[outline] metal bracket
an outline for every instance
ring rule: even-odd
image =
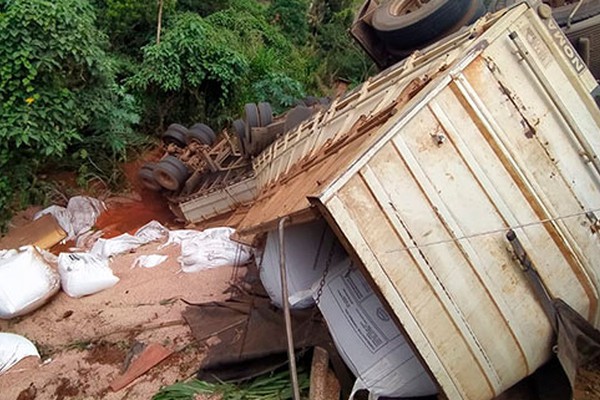
[[[592,234],[597,234],[600,230],[600,222],[596,216],[594,212],[590,211],[585,214],[585,215],[590,222],[591,223],[590,227]]]
[[[579,1],[575,7],[573,9],[568,18],[566,27],[567,27],[568,30],[571,26],[572,20],[575,15],[578,11],[581,6],[585,0],[579,0]]]

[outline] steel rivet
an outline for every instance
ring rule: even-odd
[[[547,19],[551,17],[552,15],[552,11],[551,7],[547,4],[543,3],[544,4],[540,4],[537,9],[538,15],[543,19]]]

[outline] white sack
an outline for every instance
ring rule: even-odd
[[[137,248],[145,243],[142,239],[127,233],[125,233],[118,236],[108,239],[101,238],[96,241],[89,253],[96,256],[99,258],[107,259],[112,256],[125,253]]]
[[[60,288],[59,276],[50,266],[37,249],[32,246],[24,246],[18,251],[12,251],[4,252],[0,261],[0,318],[8,319],[31,312],[47,302]]]
[[[75,250],[70,251],[87,251],[91,249],[97,240],[103,236],[104,232],[105,231],[99,230],[95,231],[89,231],[82,234],[77,237],[75,244]]]
[[[100,258],[88,253],[61,253],[58,258],[58,268],[63,289],[68,296],[77,298],[99,292],[115,285],[120,280],[113,273],[108,264],[108,260]]]
[[[198,236],[200,232],[196,230],[190,230],[184,229],[182,230],[173,230],[168,232],[168,238],[167,242],[160,246],[159,249],[165,247],[169,246],[173,244],[177,244],[181,245],[182,241],[186,239],[190,239]]]
[[[147,243],[155,241],[159,241],[169,236],[169,229],[165,227],[157,221],[153,220],[137,230],[134,236],[139,238]]]
[[[348,259],[335,266],[327,275],[318,306],[325,319],[334,342],[341,356],[357,378],[351,397],[360,389],[368,389],[373,399],[383,396],[392,397],[414,397],[432,395],[437,392],[436,386],[429,376],[400,331],[360,271]]]
[[[203,231],[189,231],[193,233],[179,233],[179,237],[185,237],[181,242],[181,255],[178,259],[181,265],[182,271],[189,273],[223,266],[234,265],[240,265],[249,261],[251,254],[250,248],[231,240],[230,236],[236,231],[231,228],[224,227],[218,228],[207,229]]]
[[[147,268],[153,268],[161,264],[167,260],[168,256],[164,255],[157,255],[142,255],[136,258],[133,263],[132,268],[138,267]]]
[[[314,304],[311,287],[322,278],[328,258],[331,252],[331,265],[335,265],[346,257],[346,253],[324,220],[305,224],[291,226],[284,229],[284,240],[287,281],[290,306],[295,309],[307,308]],[[279,231],[269,231],[264,252],[259,268],[260,279],[272,302],[278,307],[283,308],[280,266]]]
[[[112,256],[129,252],[145,244],[165,238],[169,234],[169,230],[156,221],[152,221],[142,227],[133,235],[127,233],[108,239],[99,238],[89,252],[101,258],[108,258]]]
[[[67,235],[67,239],[75,237],[73,227],[71,221],[71,215],[68,210],[64,207],[53,205],[38,212],[34,215],[33,219],[36,220],[45,215],[48,214],[52,215],[55,219],[60,227],[64,230]]]
[[[24,337],[16,334],[0,332],[0,375],[2,374],[22,359],[28,356],[33,356],[40,357],[35,345],[30,341]]]
[[[77,235],[89,231],[95,224],[97,219],[106,209],[106,207],[102,201],[86,196],[76,196],[71,198],[70,198],[67,206],[67,210],[71,216],[71,222],[74,234]]]
[[[54,205],[40,211],[34,215],[34,221],[47,213],[53,215],[57,222],[67,234],[66,240],[75,239],[79,235],[89,231],[94,225],[99,215],[106,210],[104,203],[99,200],[85,196],[75,196],[70,199],[66,208]]]

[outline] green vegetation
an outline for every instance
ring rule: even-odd
[[[227,383],[211,383],[195,379],[186,382],[182,382],[162,388],[158,393],[153,396],[152,400],[193,400],[197,394],[204,394],[209,395],[216,394],[220,395],[222,400],[282,400],[293,399],[289,373],[287,370],[270,375],[264,375],[256,378],[249,382],[238,385]],[[307,373],[301,372],[298,377],[300,391],[306,391],[309,387],[310,380]]]
[[[219,130],[237,116],[246,102],[269,101],[279,113],[305,95],[326,95],[338,77],[358,83],[372,70],[372,65],[346,35],[359,2],[350,0],[271,0],[162,0],[161,39],[157,43],[158,5],[156,1],[122,0],[0,0],[0,176],[0,227],[11,211],[32,202],[45,202],[48,189],[41,176],[61,171],[75,171],[82,185],[96,179],[110,185],[119,185],[118,165],[161,133],[168,124],[175,122],[186,124],[203,121]]]

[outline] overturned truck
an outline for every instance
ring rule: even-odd
[[[533,372],[552,357],[553,328],[526,280],[506,238],[507,231],[515,232],[552,296],[563,299],[594,326],[599,327],[600,251],[598,214],[600,207],[600,112],[596,104],[597,83],[557,25],[546,6],[523,3],[491,15],[394,65],[367,81],[274,142],[252,161],[257,197],[239,227],[238,234],[248,238],[275,230],[284,217],[287,226],[324,219],[365,277],[412,348],[441,395],[451,399],[490,400]],[[370,332],[384,338],[386,332]]]

